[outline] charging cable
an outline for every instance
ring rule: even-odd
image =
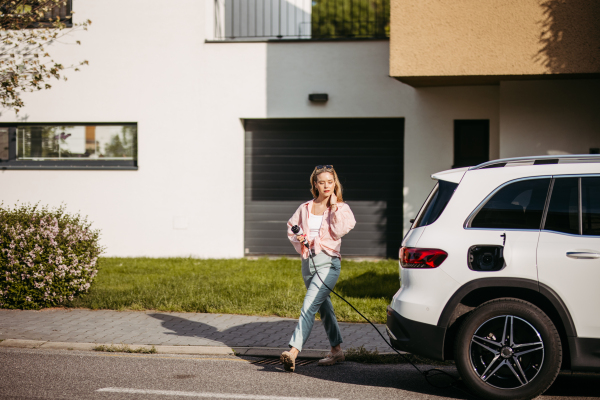
[[[317,276],[324,286],[331,292],[347,304],[366,321],[370,324],[381,337],[386,344],[395,352],[399,355],[409,364],[419,372],[431,386],[438,388],[446,388],[453,387],[464,392],[464,390],[456,386],[457,381],[459,380],[441,369],[435,368],[423,371],[419,368],[404,355],[394,348],[391,344],[370,320],[366,317],[349,302],[343,297],[337,293],[325,283],[319,274],[311,251],[307,241],[305,241],[304,244],[308,251],[309,256],[312,262]],[[443,375],[447,376],[452,380],[450,384],[442,386],[436,384],[430,381],[430,378],[437,375]],[[291,229],[295,235],[302,235],[303,233],[302,229],[295,224]]]

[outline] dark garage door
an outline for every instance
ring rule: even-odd
[[[315,165],[332,164],[338,173],[344,190],[344,200],[351,206],[358,224],[343,240],[341,253],[345,256],[364,256],[397,258],[402,236],[403,178],[403,135],[404,120],[400,118],[383,119],[275,119],[245,120],[245,254],[250,255],[285,255],[296,254],[286,235],[286,223],[301,203],[311,199],[309,177]]]

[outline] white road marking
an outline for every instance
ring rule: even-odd
[[[340,400],[336,398],[320,398],[298,397],[275,396],[255,395],[243,394],[221,393],[197,392],[172,391],[166,390],[151,390],[127,388],[114,388],[111,387],[107,388],[102,388],[97,390],[97,392],[108,392],[134,394],[149,394],[174,396],[197,397],[204,398],[227,399],[263,400]]]

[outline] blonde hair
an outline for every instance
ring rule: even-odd
[[[343,189],[336,172],[333,167],[325,166],[319,169],[316,166],[310,177],[311,188],[311,192],[314,199],[318,198],[319,194],[318,190],[316,186],[317,178],[321,173],[328,172],[332,174],[334,178],[334,193],[336,196],[338,202],[343,202]]]

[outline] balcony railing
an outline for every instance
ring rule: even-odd
[[[214,0],[214,39],[219,40],[234,40],[321,39],[376,39],[389,38],[390,0]]]

